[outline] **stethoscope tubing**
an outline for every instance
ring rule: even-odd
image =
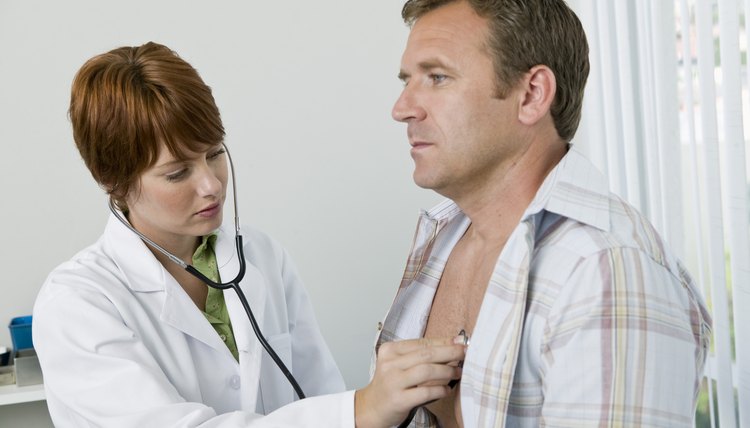
[[[230,288],[234,290],[242,304],[247,315],[253,330],[257,338],[265,350],[287,379],[300,399],[304,399],[305,395],[299,384],[278,355],[266,340],[255,318],[252,310],[246,297],[239,284],[244,276],[246,267],[242,239],[242,235],[238,234],[235,238],[236,248],[240,264],[239,271],[236,277],[231,281],[224,283],[216,283],[204,275],[194,267],[188,264],[185,268],[188,272],[212,288],[223,290]]]
[[[235,232],[235,242],[239,265],[239,272],[232,281],[220,283],[213,281],[200,272],[193,266],[185,262],[159,245],[132,226],[119,212],[111,198],[109,202],[109,209],[119,221],[153,248],[166,256],[173,262],[179,265],[189,273],[203,282],[208,286],[220,290],[233,289],[241,302],[255,334],[264,349],[287,379],[299,398],[304,399],[305,395],[302,389],[290,371],[267,341],[261,331],[246,297],[239,284],[244,277],[246,269],[246,263],[243,246],[242,236],[240,232],[238,211],[235,173],[232,158],[225,144],[222,143],[228,158],[231,171]]]

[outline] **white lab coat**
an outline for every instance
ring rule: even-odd
[[[240,302],[233,290],[224,291],[239,353],[239,364],[188,295],[133,232],[111,216],[101,239],[52,272],[41,289],[34,308],[33,337],[43,371],[47,401],[52,418],[57,428],[76,427],[354,427],[353,392],[343,392],[344,382],[319,331],[309,299],[287,253],[276,242],[256,230],[242,230],[248,269],[241,284],[263,334],[297,379],[307,397],[331,394],[295,402],[293,389],[256,339]],[[239,265],[235,251],[234,236],[221,230],[216,243],[216,256],[222,280],[235,278]]]

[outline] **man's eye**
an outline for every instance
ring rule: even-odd
[[[439,84],[443,82],[447,79],[447,76],[446,75],[438,74],[430,74],[429,77],[432,81],[435,84]]]

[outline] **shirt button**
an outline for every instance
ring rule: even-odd
[[[229,379],[229,386],[233,389],[235,390],[239,390],[241,385],[241,381],[239,376],[235,375]]]
[[[224,334],[220,334],[220,337],[222,341],[226,342],[227,338],[228,337]]]
[[[381,331],[383,328],[383,324],[382,322],[378,322],[377,327],[377,331]]]

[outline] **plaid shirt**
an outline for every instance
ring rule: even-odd
[[[465,359],[460,395],[464,427],[520,427],[553,426],[597,427],[638,426],[691,426],[710,338],[711,320],[700,293],[681,263],[673,256],[649,222],[632,207],[608,191],[605,178],[581,155],[572,148],[545,180],[504,247],[488,285]],[[453,248],[471,222],[452,201],[445,201],[420,217],[414,243],[398,293],[378,335],[377,346],[388,341],[422,337],[443,269]],[[416,426],[436,426],[433,416],[422,408],[415,419]]]

